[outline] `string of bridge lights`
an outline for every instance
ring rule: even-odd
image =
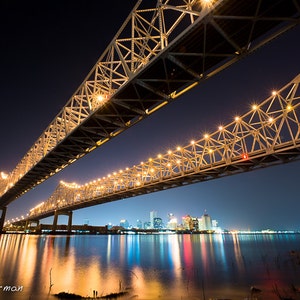
[[[66,182],[62,180],[59,183],[59,187],[61,187],[72,190],[78,190],[82,189],[91,185],[95,185],[98,183],[107,179],[112,179],[119,174],[132,170],[137,166],[135,165],[131,168],[127,168],[107,174],[107,176],[93,180],[84,184],[79,184],[75,182]],[[186,148],[199,143],[204,140],[209,140],[211,136],[212,136],[218,132],[224,131],[228,127],[229,127],[235,122],[236,123],[242,122],[243,118],[249,115],[250,111],[243,115],[234,117],[234,122],[228,124],[226,126],[218,125],[218,130],[210,134],[205,133],[201,139],[197,141],[193,140],[188,145],[184,147],[178,146],[175,151],[170,150],[169,149],[165,155],[159,154],[157,156],[158,159],[163,159],[165,156],[170,155],[177,151],[181,151]],[[26,215],[27,217],[33,215],[38,211],[42,209],[46,202],[42,202],[37,205],[34,208],[30,209],[30,213]],[[14,218],[5,222],[6,226],[7,226],[17,221],[25,220],[25,216],[20,217]],[[251,108],[252,112],[254,111],[258,111],[265,101],[260,104],[252,104]],[[285,108],[286,111],[289,112],[293,110],[293,106],[291,104],[287,104]],[[1,172],[1,179],[7,180],[8,177],[6,173]],[[277,120],[270,115],[267,122],[272,123]],[[248,159],[248,153],[242,153],[241,156],[242,159]],[[278,95],[278,92],[272,90],[272,96],[274,97]],[[137,179],[136,184],[137,188],[142,183]],[[155,172],[154,168],[150,168],[148,173]],[[140,173],[135,175],[138,177],[142,177],[144,175]],[[175,163],[179,164],[182,162],[178,158]],[[209,148],[208,152],[211,153],[215,150]],[[154,159],[149,157],[148,162],[152,162]],[[144,166],[144,162],[140,162],[140,166]],[[169,162],[169,168],[171,165]],[[117,182],[114,183],[117,184]]]

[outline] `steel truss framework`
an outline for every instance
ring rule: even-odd
[[[149,7],[154,1],[139,1],[114,38],[85,79],[63,108],[13,170],[5,179],[0,178],[0,206],[5,206],[18,197],[109,140],[154,112],[200,82],[210,77],[299,23],[300,7],[300,0],[253,0],[249,1],[231,0],[157,0],[155,7]]]
[[[41,219],[60,211],[67,211],[135,196],[226,176],[290,161],[294,161],[300,157],[300,74],[280,90],[275,92],[268,98],[259,104],[254,104],[246,114],[235,117],[234,121],[224,126],[220,126],[217,131],[210,134],[205,134],[200,140],[192,141],[189,145],[168,151],[165,155],[160,154],[156,157],[127,169],[114,172],[100,179],[95,180],[83,185],[61,182],[48,200],[31,209],[27,219]]]

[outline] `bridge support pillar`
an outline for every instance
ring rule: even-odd
[[[72,219],[73,213],[72,211],[64,212],[66,211],[62,212],[58,212],[56,211],[54,215],[53,225],[52,228],[52,232],[55,233],[57,229],[58,217],[60,215],[66,215],[68,216],[68,220],[67,231],[69,233],[71,233],[72,229]]]
[[[39,225],[39,220],[27,220],[25,226],[24,230],[26,233],[26,231],[31,229],[33,228],[32,224],[35,224],[34,228],[36,229]]]
[[[55,233],[57,228],[58,216],[59,214],[56,212],[55,211],[54,218],[52,228],[52,232]]]
[[[67,226],[68,233],[71,233],[72,229],[72,219],[73,213],[71,210],[68,214],[68,218],[69,216],[68,221],[68,228]]]
[[[0,209],[1,213],[0,222],[0,234],[3,230],[3,229],[6,213],[7,207],[1,207]]]

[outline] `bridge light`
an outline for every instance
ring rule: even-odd
[[[181,147],[179,145],[177,148],[177,151],[180,151],[181,149]]]
[[[5,179],[4,180],[8,178],[8,174],[7,174],[3,172],[0,173],[1,175],[1,179]]]
[[[193,139],[190,143],[192,144],[190,145],[194,145],[195,143],[195,141]]]
[[[97,102],[103,102],[105,100],[105,96],[101,94],[97,95],[96,98]]]
[[[159,158],[162,158],[162,155],[160,154],[159,153],[157,157]]]
[[[209,153],[213,153],[213,150],[211,149],[209,149]]]
[[[173,153],[172,152],[171,150],[168,150],[168,153],[169,155]]]
[[[275,120],[271,117],[269,117],[268,122],[271,123]]]
[[[209,138],[209,135],[208,134],[204,134],[204,138],[207,139]]]
[[[258,107],[255,103],[253,106],[252,104],[252,109],[255,110],[259,109],[258,108]]]
[[[277,91],[273,90],[272,93],[273,96],[276,96],[277,95]]]
[[[221,131],[224,129],[223,126],[219,126],[218,128],[220,132]]]
[[[236,120],[238,122],[240,119],[240,117],[236,116],[235,118],[235,122]]]
[[[243,159],[246,160],[249,158],[247,153],[243,153],[242,156]]]
[[[291,111],[293,107],[289,104],[288,104],[286,108],[288,110],[286,111]]]
[[[201,6],[205,7],[209,7],[212,6],[212,5],[214,1],[215,0],[200,0],[200,2]]]

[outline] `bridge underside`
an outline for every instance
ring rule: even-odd
[[[179,34],[177,38],[140,71],[132,75],[129,81],[121,86],[107,103],[93,113],[25,174],[19,178],[17,182],[0,197],[0,206],[3,207],[59,171],[135,124],[170,102],[200,82],[209,78],[235,62],[249,54],[279,35],[299,23],[299,1],[248,1],[232,0],[222,3],[203,19],[197,21],[185,31]],[[222,172],[213,170],[206,174],[191,175],[187,179],[187,183],[199,181],[223,175],[229,172],[237,172],[246,167],[250,170],[258,164],[253,160],[252,165],[236,164],[232,166],[227,166]],[[184,184],[174,179],[160,187],[147,187],[147,192]],[[128,194],[124,193],[105,200],[106,202],[128,197],[141,192],[133,191]],[[275,156],[271,155],[267,159],[277,161]],[[74,206],[74,210],[87,205],[83,204],[82,206]],[[99,200],[94,200],[93,206]]]
[[[300,159],[300,143],[296,146],[292,143],[288,143],[279,148],[274,152],[266,155],[265,151],[253,155],[248,159],[238,159],[229,163],[220,162],[200,170],[188,172],[176,177],[171,177],[168,179],[153,181],[152,183],[142,187],[113,193],[104,197],[88,199],[79,203],[74,203],[74,205],[68,205],[68,207],[42,213],[32,217],[28,217],[27,220],[38,220],[52,216],[61,210],[63,212],[67,210],[71,211],[92,206],[106,203],[116,201],[160,191],[206,181],[223,177],[242,173],[290,162],[294,162]]]

